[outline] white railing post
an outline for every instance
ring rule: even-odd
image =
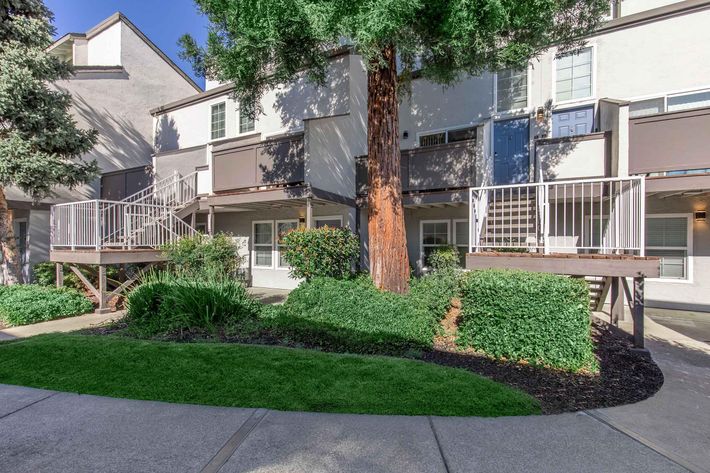
[[[473,225],[476,225],[476,219],[477,213],[474,208],[473,203],[473,189],[469,187],[469,206],[468,217],[469,221],[468,230],[468,243],[469,241],[468,250],[469,253],[473,253],[473,237],[474,233],[473,229]]]
[[[646,205],[645,198],[646,200],[645,185],[645,176],[641,176],[639,185],[640,201],[640,209],[638,213],[639,225],[638,224],[639,230],[639,255],[643,257],[645,254],[645,215],[646,211],[645,209]]]
[[[549,236],[550,222],[550,213],[549,190],[549,184],[545,183],[543,186],[543,206],[544,216],[543,220],[544,224],[543,236],[544,240],[544,254],[550,254]]]
[[[96,200],[95,203],[95,215],[94,213],[95,221],[94,237],[95,239],[95,248],[98,252],[101,248],[101,233],[100,210],[100,201]]]

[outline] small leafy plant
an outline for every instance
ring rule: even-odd
[[[452,270],[460,267],[460,254],[457,247],[452,245],[439,247],[434,249],[427,259],[427,266],[431,268],[435,271],[442,270]]]
[[[11,326],[24,325],[61,318],[79,315],[93,311],[93,304],[83,295],[76,290],[69,288],[54,288],[35,285],[14,285],[12,286],[0,286],[0,319],[6,324]]]
[[[163,247],[163,252],[167,260],[168,269],[176,273],[196,277],[216,277],[223,276],[232,277],[236,275],[244,262],[238,253],[239,246],[229,234],[220,233],[213,236],[198,234],[192,237],[180,239],[174,243],[168,244]]]
[[[291,268],[290,275],[295,278],[310,280],[317,277],[329,277],[339,279],[351,277],[356,264],[359,258],[359,238],[349,230],[344,228],[333,228],[328,226],[320,228],[298,228],[280,236],[282,243],[286,249],[284,256]]]

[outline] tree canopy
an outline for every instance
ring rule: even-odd
[[[183,57],[191,59],[197,72],[220,81],[233,81],[236,95],[246,103],[258,103],[258,98],[270,87],[293,79],[302,70],[316,82],[322,82],[325,76],[328,53],[342,44],[354,45],[370,68],[383,63],[382,51],[385,46],[394,46],[398,54],[400,82],[405,84],[413,72],[439,83],[451,84],[465,74],[477,75],[483,71],[522,66],[554,44],[565,50],[579,46],[582,37],[597,28],[610,6],[606,0],[282,0],[196,0],[197,5],[211,22],[207,45],[200,45],[190,36],[182,37]]]
[[[51,87],[52,82],[71,77],[71,67],[46,51],[53,42],[52,14],[40,0],[0,0],[0,188],[15,185],[37,201],[49,194],[54,186],[63,185],[71,188],[89,181],[98,171],[96,163],[83,161],[80,156],[93,148],[97,138],[96,130],[80,130],[70,114],[71,95]]]

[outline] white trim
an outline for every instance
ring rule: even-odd
[[[423,228],[425,224],[440,223],[447,223],[447,240],[446,245],[451,245],[451,232],[452,228],[451,219],[436,219],[434,220],[420,220],[419,229],[419,248],[420,252],[419,257],[419,264],[422,269],[427,269],[427,268],[424,256],[424,248],[425,246],[423,242]],[[427,244],[426,247],[430,247],[443,246],[441,245],[437,245]]]
[[[252,222],[252,233],[251,262],[251,267],[255,269],[274,269],[276,263],[274,259],[275,255],[275,241],[274,236],[275,228],[274,220],[257,220]],[[256,244],[255,233],[255,228],[257,224],[267,224],[267,223],[271,225],[271,255],[272,253],[271,265],[256,265],[256,247],[264,247],[268,245],[264,244]]]
[[[650,94],[641,95],[637,96],[633,96],[625,98],[624,100],[631,102],[646,100],[656,98],[664,98],[668,96],[672,96],[681,95],[691,94],[697,92],[710,91],[710,84],[704,86],[680,89],[677,89],[669,91],[663,91]]]
[[[273,263],[276,271],[287,271],[292,268],[289,266],[280,266],[281,246],[278,242],[279,238],[278,231],[278,225],[281,223],[295,223],[296,227],[293,228],[298,228],[299,223],[299,219],[282,219],[274,221],[274,259]]]
[[[659,213],[657,214],[646,214],[644,218],[678,218],[683,217],[687,219],[687,247],[660,247],[646,246],[645,249],[658,249],[681,250],[685,250],[687,256],[686,277],[682,279],[676,278],[666,278],[662,277],[656,278],[649,278],[649,281],[657,282],[661,282],[665,284],[693,284],[694,280],[693,269],[693,227],[694,217],[693,213]]]
[[[342,215],[334,215],[330,216],[313,216],[313,221],[314,227],[312,228],[317,228],[317,222],[320,220],[339,220],[340,224],[340,227],[343,227],[343,219]]]
[[[208,139],[208,143],[220,140],[227,138],[227,111],[226,107],[227,101],[226,100],[210,104],[209,111],[209,126],[208,128],[209,132]],[[213,108],[220,105],[224,105],[224,135],[220,137],[212,138],[213,132],[213,123],[212,119],[213,115]]]
[[[498,89],[497,84],[498,76],[498,72],[493,73],[493,112],[492,119],[499,119],[505,117],[513,117],[525,114],[531,114],[532,104],[532,73],[533,69],[531,63],[528,63],[526,71],[526,80],[527,84],[526,97],[526,106],[523,108],[507,110],[498,110]]]
[[[553,108],[560,105],[583,104],[587,102],[597,101],[597,46],[596,42],[589,42],[580,50],[591,48],[592,60],[591,95],[580,98],[576,98],[560,101],[557,100],[557,89],[556,85],[557,79],[557,63],[558,59],[556,51],[551,62],[552,64],[552,76],[551,93]],[[574,54],[574,51],[565,54]]]

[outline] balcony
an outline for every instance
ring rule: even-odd
[[[213,150],[212,183],[212,191],[216,193],[268,187],[284,186],[304,183],[304,152],[302,136],[279,140],[269,141],[262,141],[257,136],[251,139],[234,140],[215,146]]]
[[[611,131],[571,137],[538,139],[535,143],[537,162],[542,171],[543,180],[547,181],[604,177],[608,175],[611,161]]]
[[[704,169],[710,168],[710,157],[707,152],[710,147],[710,107],[693,110],[677,111],[629,119],[629,174],[642,174],[659,172]]]
[[[464,188],[475,186],[475,140],[468,140],[459,142],[401,151],[401,168],[402,188],[403,192],[440,190]],[[367,162],[367,156],[362,156],[357,159],[357,189],[359,194],[366,194],[368,185]]]

